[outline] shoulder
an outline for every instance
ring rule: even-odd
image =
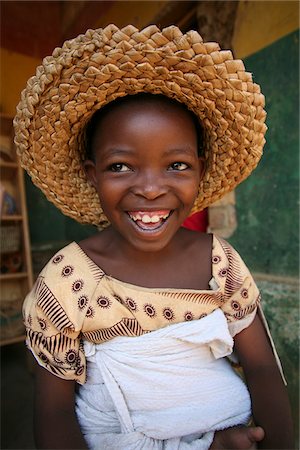
[[[227,283],[234,279],[240,283],[246,278],[252,277],[248,268],[243,259],[236,249],[227,241],[219,236],[213,235],[213,243],[212,260],[213,264],[222,265],[227,274],[226,279]]]
[[[241,319],[245,319],[238,329],[239,331],[248,325],[253,319],[253,315],[260,300],[260,294],[255,282],[248,268],[239,254],[226,240],[214,235],[213,244],[213,270],[214,276],[223,294],[223,302],[221,307],[227,318],[228,322],[240,321]],[[236,328],[233,334],[237,332]]]
[[[95,265],[93,262],[83,250],[76,242],[73,242],[56,252],[43,269],[38,277],[46,278],[52,284],[59,282],[63,283],[63,284],[71,280],[75,281],[74,278],[82,277],[90,282],[94,280],[97,281],[99,277],[95,275],[96,269]],[[100,276],[102,271],[98,267],[99,274]]]
[[[47,263],[40,273],[31,291],[27,296],[24,302],[24,310],[31,309],[36,306],[44,310],[50,309],[54,311],[62,309],[69,312],[74,309],[77,304],[86,306],[89,300],[92,296],[101,278],[103,273],[85,254],[78,244],[74,242],[58,251]]]

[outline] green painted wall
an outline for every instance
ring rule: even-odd
[[[79,224],[74,220],[62,214],[53,204],[48,201],[44,195],[32,182],[29,176],[25,173],[26,192],[28,213],[30,233],[30,237],[33,251],[48,249],[53,249],[54,251],[69,242],[76,240],[81,240],[95,232],[95,228],[92,226]]]
[[[299,290],[297,284],[282,283],[276,283],[262,280],[257,282],[259,288],[262,294],[262,304],[265,316],[266,316],[275,345],[282,364],[287,383],[287,387],[291,406],[294,425],[295,437],[295,448],[299,448]]]
[[[266,98],[267,121],[268,129],[263,157],[259,165],[252,175],[236,189],[238,227],[230,241],[242,254],[249,267],[253,271],[291,276],[297,276],[299,268],[299,156],[299,35],[297,31],[283,38],[245,60],[247,70],[254,73],[254,80],[259,83]]]
[[[257,282],[262,294],[262,304],[279,355],[283,365],[285,375],[287,380],[295,427],[296,449],[299,438],[299,291],[296,282],[289,282],[289,277],[296,279],[299,273],[299,31],[288,35],[260,51],[245,59],[246,69],[254,74],[254,80],[261,85],[262,91],[266,97],[267,122],[268,128],[264,155],[259,165],[252,175],[236,189],[236,202],[238,226],[230,241],[239,252],[252,272],[261,274]],[[263,274],[274,275],[273,281],[268,280]]]

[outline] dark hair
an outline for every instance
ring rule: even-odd
[[[203,129],[196,115],[183,104],[162,94],[139,93],[134,95],[128,95],[114,100],[95,112],[87,124],[85,129],[84,136],[85,159],[89,159],[94,161],[95,157],[93,149],[93,144],[95,133],[101,120],[103,120],[106,115],[114,109],[121,105],[132,102],[154,101],[158,100],[166,104],[171,104],[185,111],[191,118],[194,124],[197,136],[198,156],[204,156],[204,147],[203,142],[204,140]]]

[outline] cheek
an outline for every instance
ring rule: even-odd
[[[186,202],[191,203],[193,204],[195,200],[198,195],[199,187],[199,179],[200,178],[196,177],[195,178],[186,183],[185,187],[182,189],[183,195],[185,199]]]
[[[113,180],[107,179],[106,178],[98,180],[97,187],[98,196],[103,210],[106,215],[111,215],[122,199],[124,194],[124,190],[122,188],[119,184]]]

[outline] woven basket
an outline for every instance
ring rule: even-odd
[[[21,336],[25,334],[25,328],[23,323],[22,316],[19,314],[14,316],[8,317],[3,317],[1,313],[0,326],[0,334],[1,340],[17,337]]]
[[[20,336],[24,334],[24,326],[22,316],[22,298],[17,290],[14,291],[9,289],[10,290],[3,289],[2,285],[2,293],[0,313],[0,333],[1,339],[7,339],[12,337],[16,337]]]
[[[21,230],[19,225],[4,225],[6,226],[1,226],[0,231],[0,245],[1,253],[6,253],[19,251],[21,247]]]

